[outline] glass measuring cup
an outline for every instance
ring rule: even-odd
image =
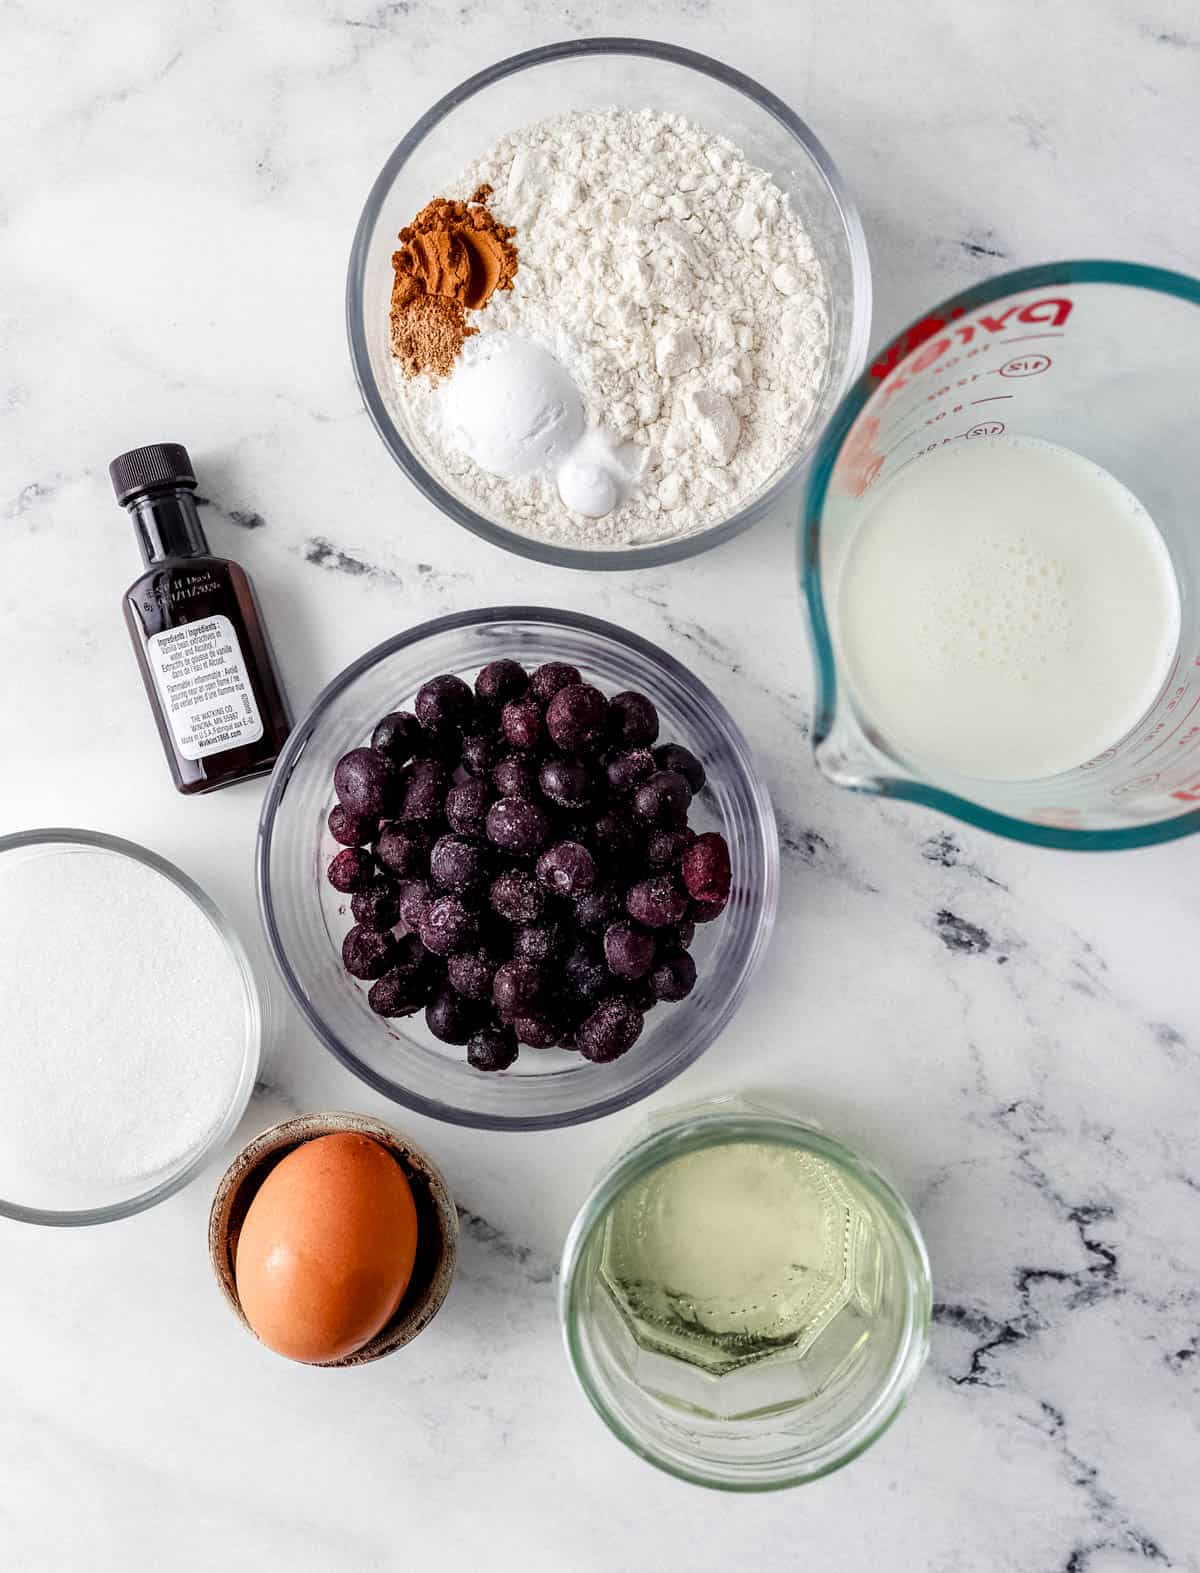
[[[1033,844],[1091,850],[1126,848],[1172,839],[1200,829],[1200,481],[1194,456],[1194,380],[1200,361],[1200,281],[1166,270],[1109,261],[1070,261],[1012,272],[953,296],[892,340],[848,393],[821,442],[808,484],[801,533],[802,574],[817,684],[812,748],[821,771],[838,785],[924,804],[991,831]],[[1063,774],[1035,781],[984,781],[907,763],[854,707],[838,662],[838,590],[849,548],[881,482],[939,448],[1000,435],[1038,438],[1072,450],[1099,464],[1134,494],[1149,512],[1169,550],[1180,591],[1181,629],[1174,663],[1157,699],[1136,727],[1098,756]]]

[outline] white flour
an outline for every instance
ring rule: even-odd
[[[396,378],[426,458],[481,511],[521,531],[564,545],[610,547],[685,535],[724,519],[768,483],[800,442],[825,378],[829,356],[828,291],[804,225],[766,172],[752,167],[734,145],[675,115],[610,109],[549,119],[503,138],[444,194],[465,199],[482,183],[492,186],[491,208],[499,220],[516,225],[519,264],[514,285],[470,318],[482,335],[504,329],[539,340],[562,360],[581,387],[589,421],[643,450],[642,482],[614,512],[597,520],[567,510],[549,472],[514,478],[489,475],[446,440],[438,388],[427,379]]]
[[[245,990],[238,969],[212,923],[171,880],[130,858],[104,849],[55,846],[40,851],[5,853],[0,870],[0,1197],[30,1205],[71,1207],[99,1204],[135,1182],[151,1182],[205,1141],[229,1109],[241,1073],[246,1027]]]

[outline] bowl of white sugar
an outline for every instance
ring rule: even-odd
[[[150,1207],[189,1182],[232,1134],[250,1098],[259,1062],[261,1015],[257,990],[241,944],[206,895],[175,867],[132,843],[86,830],[36,830],[0,838],[0,1213],[32,1224],[79,1225],[111,1221]]]
[[[864,365],[872,313],[869,262],[858,213],[831,159],[803,121],[774,94],[715,60],[664,44],[632,39],[592,39],[551,46],[509,58],[469,79],[429,110],[395,148],[371,190],[355,236],[346,293],[351,356],[367,410],[387,448],[411,480],[445,515],[485,540],[527,557],[571,568],[623,569],[673,561],[716,545],[767,515],[795,486],[842,395]]]

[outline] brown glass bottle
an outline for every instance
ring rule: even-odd
[[[204,793],[270,772],[291,727],[288,708],[250,581],[240,565],[210,554],[193,495],[197,483],[185,447],[163,443],[122,453],[109,467],[117,498],[133,519],[146,572],[129,587],[124,598],[125,618],[175,786],[183,794]]]

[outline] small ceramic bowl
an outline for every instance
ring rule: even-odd
[[[304,1114],[265,1130],[247,1145],[228,1168],[217,1187],[209,1218],[209,1253],[217,1281],[229,1305],[248,1331],[254,1332],[243,1313],[236,1288],[234,1266],[241,1227],[254,1197],[274,1166],[303,1143],[332,1133],[349,1131],[373,1138],[388,1150],[403,1169],[412,1190],[418,1217],[418,1248],[412,1276],[400,1306],[382,1330],[358,1350],[338,1360],[314,1363],[337,1367],[357,1366],[382,1358],[409,1343],[431,1322],[446,1297],[456,1267],[458,1227],[457,1211],[442,1174],[423,1151],[380,1121],[353,1113]]]

